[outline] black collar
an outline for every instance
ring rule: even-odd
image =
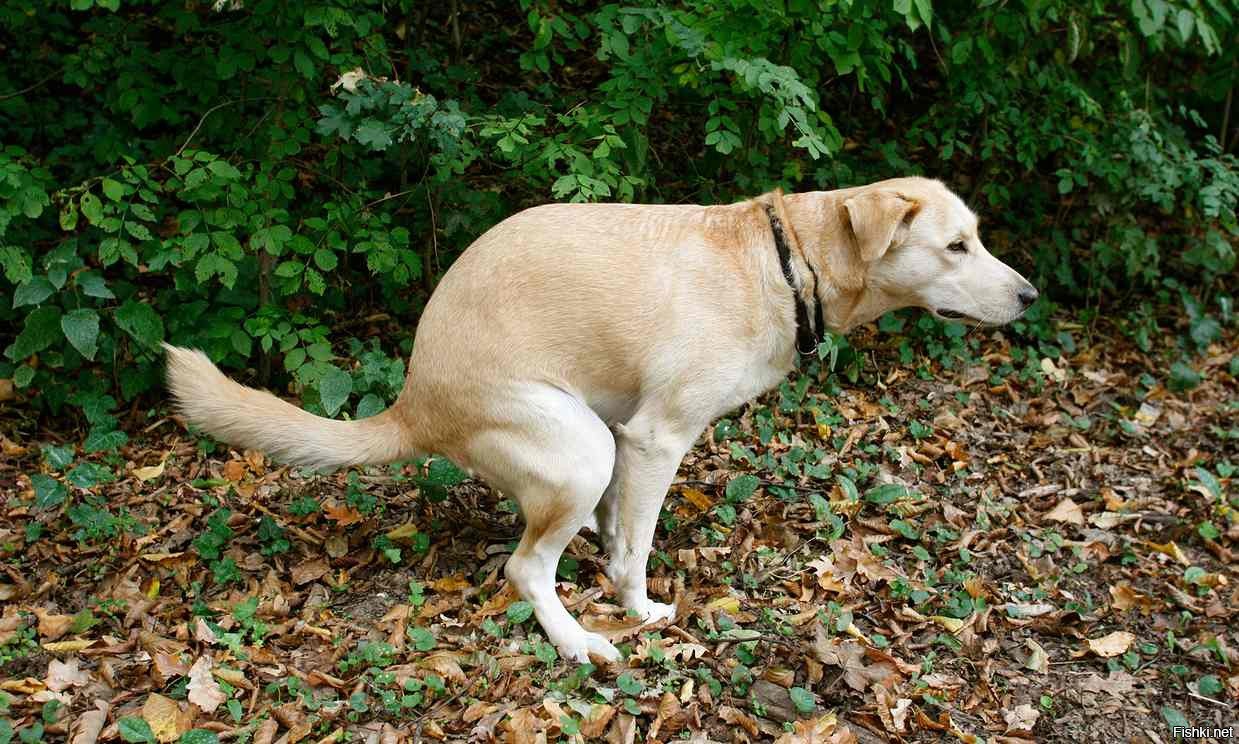
[[[797,328],[795,345],[798,352],[803,355],[810,355],[815,353],[820,342],[824,340],[825,330],[820,299],[814,298],[814,321],[812,327],[809,322],[809,311],[795,282],[795,275],[791,262],[791,254],[784,227],[771,204],[765,204],[765,210],[770,223],[781,265],[783,275],[793,293]],[[815,270],[805,261],[813,280],[812,292],[816,293],[818,279]]]

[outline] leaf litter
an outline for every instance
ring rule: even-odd
[[[204,452],[195,438],[175,426],[153,427],[113,458],[76,454],[115,469],[118,478],[78,485],[40,454],[44,438],[6,422],[0,592],[0,714],[19,730],[36,724],[79,744],[116,741],[324,742],[642,740],[821,742],[1169,739],[1167,724],[1230,725],[1239,692],[1232,480],[1235,448],[1217,434],[1232,432],[1236,384],[1219,361],[1199,388],[1178,396],[1148,381],[1158,364],[1119,339],[1088,347],[1030,372],[994,374],[1013,359],[1010,345],[995,332],[972,365],[951,370],[924,358],[935,379],[922,379],[876,338],[858,338],[886,372],[881,379],[785,405],[789,384],[712,429],[686,459],[665,507],[651,569],[650,594],[678,606],[674,622],[642,628],[616,604],[595,537],[585,532],[570,544],[559,568],[561,598],[583,624],[620,644],[626,661],[609,667],[573,667],[559,659],[501,573],[521,528],[510,500],[471,480],[439,487],[428,465],[315,477],[270,464],[259,453]],[[37,506],[35,473],[70,482],[72,502],[93,505],[95,518]]]

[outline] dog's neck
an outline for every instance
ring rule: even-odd
[[[879,317],[888,309],[881,293],[866,285],[863,268],[847,257],[844,252],[853,250],[851,232],[841,198],[830,192],[784,194],[782,201],[790,224],[795,233],[802,260],[813,267],[818,279],[815,300],[821,304],[827,328],[838,333],[846,333],[858,325]]]

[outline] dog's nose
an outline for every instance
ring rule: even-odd
[[[1018,295],[1018,298],[1024,308],[1026,309],[1032,305],[1039,297],[1039,293],[1036,288],[1030,286],[1021,290]]]

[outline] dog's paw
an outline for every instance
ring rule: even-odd
[[[605,662],[609,663],[618,661],[621,657],[620,652],[610,641],[600,634],[589,632],[583,632],[579,637],[575,637],[570,641],[557,644],[558,651],[564,659],[580,664],[589,663],[593,656]]]
[[[605,637],[597,633],[587,632],[586,639],[589,655],[598,657],[608,663],[620,661],[621,655],[617,648]]]
[[[659,622],[665,620],[673,620],[676,614],[676,607],[672,604],[667,604],[646,600],[643,607],[633,608],[646,625]]]

